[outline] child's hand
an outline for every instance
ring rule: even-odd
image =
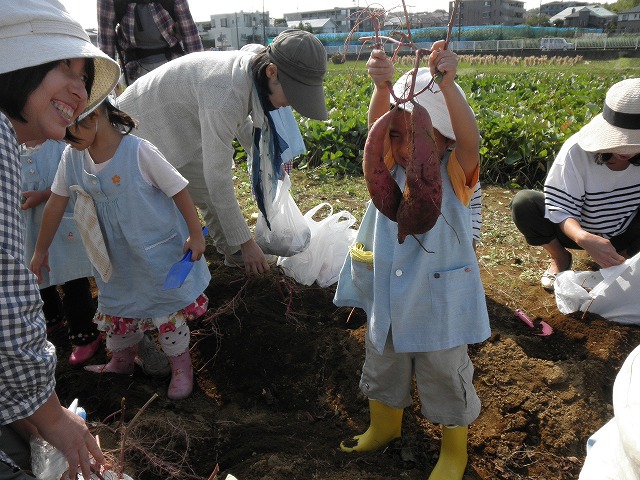
[[[429,57],[429,65],[431,74],[435,77],[437,72],[441,72],[442,78],[440,82],[438,82],[441,89],[454,84],[454,81],[457,69],[458,61],[458,56],[450,50],[444,49],[445,43],[444,39],[434,42],[431,48],[432,52]]]
[[[186,252],[190,249],[192,253],[191,257],[194,262],[199,260],[202,256],[205,250],[206,244],[204,235],[201,229],[195,234],[191,234],[185,243],[183,252],[187,253]]]
[[[36,207],[42,203],[47,201],[50,195],[50,190],[46,191],[27,191],[22,193],[23,201],[21,207],[22,210],[27,210],[27,209]]]
[[[45,268],[50,273],[50,268],[48,262],[48,250],[43,253],[36,251],[33,256],[29,267],[32,272],[37,276],[38,283],[42,283],[42,268]]]
[[[373,50],[369,59],[366,64],[368,73],[376,87],[382,87],[387,88],[386,86],[392,82],[394,73],[394,66],[383,50]]]

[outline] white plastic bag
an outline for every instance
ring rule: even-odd
[[[640,253],[618,266],[603,269],[597,272],[586,271],[582,272],[567,271],[558,274],[554,286],[556,302],[560,311],[565,314],[577,311],[586,311],[599,315],[608,320],[626,324],[635,324],[640,325]]]
[[[259,213],[254,232],[257,243],[265,254],[269,254],[287,257],[297,254],[306,250],[309,245],[311,237],[311,231],[305,219],[290,193],[291,182],[289,175],[285,173],[283,180],[278,180],[278,185],[276,197],[271,205],[267,207],[267,215],[271,226],[270,230],[263,215]]]
[[[579,477],[580,480],[640,480],[640,424],[640,362],[640,345],[630,353],[616,376],[613,387],[613,403],[614,417],[589,439],[586,458]]]
[[[357,221],[352,214],[346,211],[341,211],[333,214],[333,207],[327,203],[321,203],[305,213],[304,217],[309,226],[311,233],[311,240],[307,250],[299,254],[286,258],[279,258],[278,263],[287,275],[293,278],[299,283],[307,286],[317,282],[320,287],[327,287],[337,282],[339,273],[345,258],[348,253],[348,248],[355,240],[358,231],[350,227]],[[330,210],[329,215],[320,221],[313,220],[314,215],[327,206]]]

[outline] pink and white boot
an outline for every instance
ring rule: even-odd
[[[193,387],[193,370],[190,352],[187,350],[186,352],[174,357],[169,357],[169,361],[171,366],[171,379],[167,393],[167,397],[172,400],[179,400],[187,398],[192,393]]]
[[[137,353],[137,345],[132,346],[118,351],[112,352],[112,359],[106,364],[85,366],[84,369],[95,373],[133,374],[135,365],[134,361]]]

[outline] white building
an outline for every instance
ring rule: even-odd
[[[250,43],[256,43],[265,45],[287,27],[276,27],[271,24],[268,11],[262,12],[247,12],[241,11],[239,12],[211,15],[210,19],[211,27],[207,33],[207,38],[215,42],[215,50],[238,50],[243,46]]]
[[[331,34],[337,32],[337,27],[334,21],[329,18],[325,18],[323,19],[295,20],[289,21],[288,20],[287,24],[289,28],[298,28],[301,23],[304,27],[309,26],[314,34],[322,33],[326,33]]]

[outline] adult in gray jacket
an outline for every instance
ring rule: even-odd
[[[271,192],[270,183],[279,172],[279,140],[268,112],[289,104],[303,116],[320,120],[327,118],[323,84],[327,61],[327,54],[322,44],[314,35],[302,30],[285,30],[263,52],[256,54],[240,51],[191,53],[159,67],[136,81],[118,98],[118,106],[140,122],[136,134],[154,143],[165,156],[189,181],[190,194],[203,215],[218,252],[225,254],[225,264],[243,264],[246,274],[264,273],[270,269],[265,256],[254,240],[235,196],[232,170],[233,140],[237,139],[246,151],[252,168],[253,192],[259,207]],[[258,170],[275,174],[263,175]]]

